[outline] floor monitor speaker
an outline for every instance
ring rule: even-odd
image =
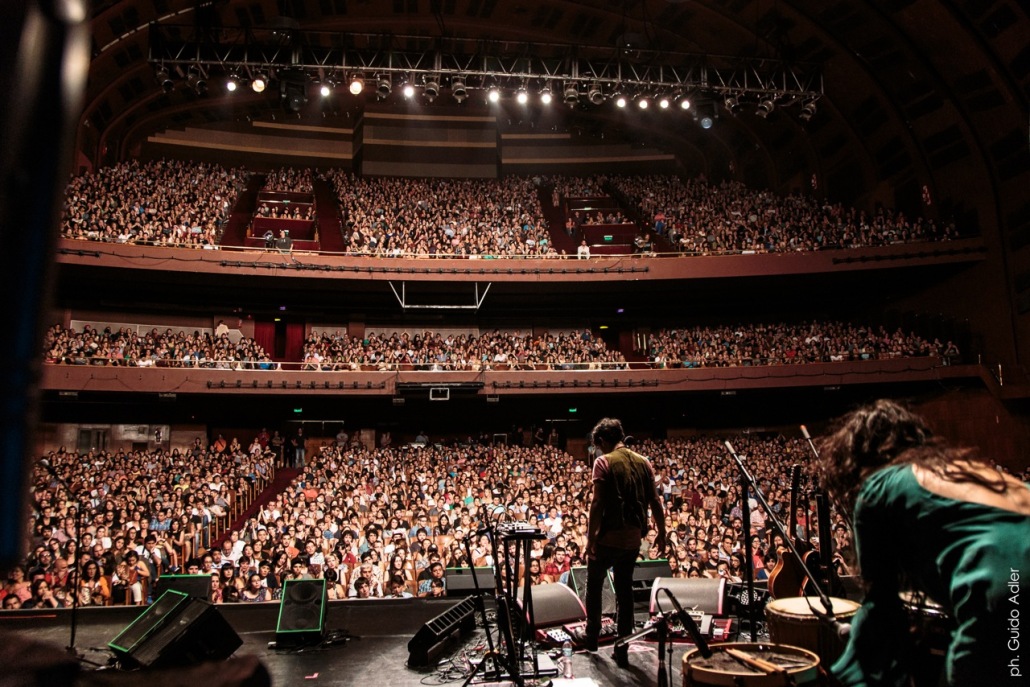
[[[585,620],[586,616],[585,606],[575,591],[563,584],[552,583],[533,586],[531,591],[535,629],[544,629],[574,622]],[[523,608],[522,597],[522,589],[519,588],[519,605],[528,624],[528,608]]]
[[[182,592],[168,591],[161,596],[115,638],[108,645],[124,667],[167,667],[191,665],[207,661],[227,659],[242,645],[242,640],[215,607],[206,601],[194,598]]]
[[[466,598],[426,623],[420,628],[408,643],[409,658],[408,667],[423,667],[432,664],[452,641],[471,632],[476,627],[475,614],[476,607],[474,598]]]
[[[196,575],[187,575],[161,575],[156,582],[154,596],[159,597],[165,592],[171,590],[184,593],[191,597],[210,601],[211,589],[211,576],[202,574]]]
[[[447,596],[467,596],[476,592],[472,572],[468,567],[462,568],[445,568],[445,583]],[[493,594],[495,587],[494,569],[490,567],[475,567],[475,577],[481,591]]]
[[[573,589],[585,606],[587,590],[587,566],[576,566],[571,569],[568,581],[568,586]],[[606,573],[602,588],[602,615],[614,615],[617,609],[615,592],[610,570]]]
[[[276,632],[276,647],[289,647],[304,646],[318,643],[324,638],[327,594],[325,579],[299,579],[284,581]]]
[[[651,613],[669,611],[671,605],[664,593],[660,598],[658,589],[667,588],[685,610],[693,610],[716,616],[726,615],[726,579],[657,577],[653,580],[650,607]]]

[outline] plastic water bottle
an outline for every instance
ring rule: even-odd
[[[572,661],[573,649],[571,641],[567,640],[562,644],[562,659],[563,663],[562,668],[562,674],[565,679],[572,679],[574,676]]]

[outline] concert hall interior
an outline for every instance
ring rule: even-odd
[[[0,491],[0,684],[300,684],[656,685],[782,684],[1016,685],[1026,669],[1019,614],[1021,577],[1030,574],[1030,46],[1030,11],[1017,0],[970,2],[812,0],[29,0],[0,10],[2,283],[11,316],[0,349],[6,365]]]

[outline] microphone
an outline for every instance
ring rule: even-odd
[[[851,624],[842,622],[836,617],[832,610],[832,605],[827,605],[828,599],[821,603],[828,611],[821,611],[810,605],[810,608],[820,622],[825,624],[834,631],[838,638],[847,643],[851,629]]]
[[[737,457],[737,454],[734,449],[731,443],[727,440],[723,443],[727,448],[729,452],[732,456]]]
[[[804,439],[806,440],[812,452],[816,459],[820,459],[820,454],[813,441],[810,434],[807,429],[806,425],[800,425],[800,429]]]
[[[711,650],[706,640],[702,635],[694,619],[688,614],[684,610],[676,598],[667,587],[663,587],[658,590],[665,593],[672,603],[679,617],[681,622],[690,635],[703,658],[710,658],[712,654]]]

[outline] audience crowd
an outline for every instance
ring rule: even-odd
[[[520,370],[573,370],[628,369],[631,364],[620,350],[609,349],[605,341],[586,329],[536,334],[496,330],[487,333],[381,332],[370,331],[361,339],[344,333],[313,330],[305,340],[300,361],[276,362],[251,338],[243,337],[234,342],[227,332],[157,330],[128,327],[99,329],[85,324],[80,332],[54,324],[44,337],[44,363],[53,364],[144,367],[185,367],[242,370],[270,370],[339,371],[408,369],[427,371],[511,369]],[[756,323],[727,326],[692,326],[639,333],[634,338],[634,365],[660,369],[710,367],[759,366],[831,362],[858,362],[867,360],[935,356],[947,362],[958,362],[960,351],[952,341],[929,340],[913,333],[834,321],[797,323]]]
[[[324,173],[338,196],[348,252],[368,256],[557,257],[538,198],[539,185],[550,186],[554,204],[567,197],[614,197],[625,205],[568,218],[571,224],[630,222],[635,215],[645,219],[642,230],[656,232],[684,254],[786,252],[958,239],[956,227],[882,208],[870,213],[802,194],[779,196],[768,191],[753,190],[736,181],[710,183],[703,176],[686,180],[673,176],[512,177],[474,180],[361,177],[339,170]],[[222,228],[249,173],[206,163],[161,160],[143,163],[128,162],[74,177],[67,187],[62,232],[66,238],[216,248]],[[267,174],[264,191],[312,193],[314,170],[283,167]],[[258,205],[258,215],[313,219],[313,207],[266,205]]]
[[[205,248],[216,248],[224,225],[249,174],[244,169],[227,169],[215,164],[162,160],[142,163],[137,161],[126,162],[74,177],[67,186],[60,232],[64,237],[97,241]]]
[[[395,369],[402,367],[427,370],[481,370],[508,367],[525,370],[546,369],[611,369],[625,366],[626,360],[619,351],[608,349],[606,343],[587,330],[535,335],[516,331],[504,332],[496,331],[480,334],[445,334],[429,332],[411,334],[406,332],[388,334],[371,332],[361,339],[337,332],[333,334],[313,332],[305,341],[303,369],[314,370]]]
[[[4,608],[71,606],[73,593],[78,595],[80,605],[141,604],[153,596],[155,580],[162,574],[186,572],[190,561],[206,559],[212,547],[213,528],[228,526],[234,504],[265,488],[274,473],[275,443],[264,431],[248,448],[219,436],[209,444],[197,437],[192,446],[138,450],[93,450],[83,453],[61,449],[49,453],[31,472],[31,532],[26,563],[7,570],[7,582],[1,593]]]
[[[85,324],[81,332],[55,325],[48,329],[44,337],[44,363],[56,364],[144,367],[196,367],[200,368],[264,370],[279,369],[278,363],[273,362],[265,350],[252,339],[244,337],[233,343],[227,331],[195,331],[189,334],[181,330],[173,332],[170,328],[161,333],[156,327],[145,332],[126,327],[115,330],[109,326],[101,330]]]
[[[877,246],[901,243],[958,239],[955,225],[939,225],[931,219],[906,217],[903,213],[884,208],[871,213],[801,194],[779,196],[768,191],[751,190],[736,180],[715,184],[702,177],[684,180],[676,176],[652,175],[608,178],[613,193],[649,222],[651,229],[664,236],[683,253],[704,254],[741,251],[763,253]]]
[[[551,245],[549,227],[542,214],[537,187],[532,178],[514,177],[492,180],[423,179],[358,177],[341,171],[330,171],[326,175],[339,197],[348,252],[382,257],[455,255],[463,257],[545,257],[558,255]]]
[[[672,368],[754,366],[851,361],[936,356],[952,362],[960,356],[958,348],[951,340],[944,344],[937,340],[930,341],[913,333],[907,333],[900,330],[889,331],[882,327],[868,327],[841,322],[812,322],[800,324],[776,323],[727,326],[696,326],[656,331],[640,339],[641,351],[656,368]]]
[[[77,565],[79,601],[85,605],[146,602],[159,575],[171,572],[211,575],[211,598],[217,602],[276,600],[285,579],[326,578],[330,599],[444,595],[447,567],[492,565],[496,554],[488,537],[475,534],[485,526],[514,520],[540,528],[547,538],[534,542],[529,564],[518,572],[538,584],[564,581],[571,566],[583,564],[591,487],[589,463],[562,450],[558,434],[512,432],[508,445],[490,445],[488,436],[437,445],[421,432],[414,442],[397,448],[382,440],[377,449],[341,432],[333,439],[315,441],[321,449],[304,452],[262,430],[247,447],[219,436],[207,446],[198,437],[192,447],[138,451],[51,452],[47,457],[53,473],[40,465],[32,475],[32,536],[27,564],[11,568],[1,594],[5,608],[69,605]],[[650,457],[667,515],[669,535],[665,549],[654,546],[653,528],[640,548],[641,559],[668,558],[672,576],[740,578],[744,537],[752,537],[759,580],[776,561],[767,513],[754,503],[751,533],[742,532],[736,468],[726,457],[722,437],[699,437],[644,441],[634,449]],[[785,517],[788,503],[787,472],[792,463],[808,463],[809,452],[802,440],[752,434],[732,437],[778,515]],[[210,522],[224,517],[247,484],[264,485],[278,462],[297,464],[297,475],[282,492],[272,494],[254,515],[216,540],[208,537]],[[854,564],[846,526],[836,517],[841,566]],[[811,538],[809,504],[802,500],[797,531],[806,539]],[[75,518],[82,508],[82,534],[76,542]]]
[[[262,191],[277,192],[303,193],[312,194],[314,189],[314,176],[311,169],[305,168],[282,167],[269,172],[266,176]]]

